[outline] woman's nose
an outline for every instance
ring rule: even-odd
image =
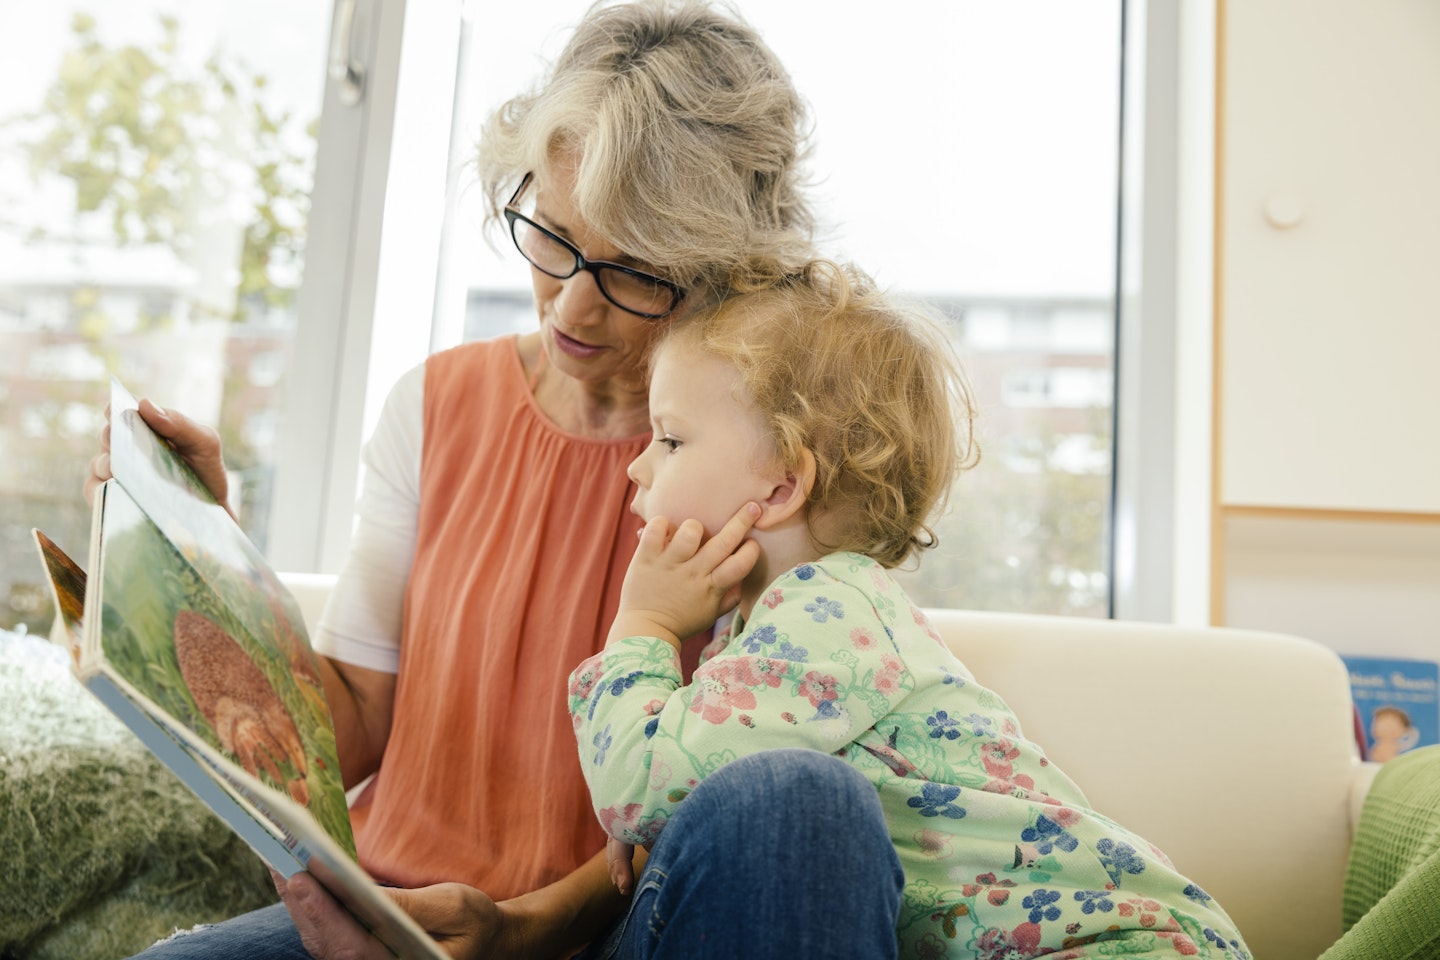
[[[595,322],[604,316],[609,306],[609,302],[600,291],[596,277],[588,271],[583,270],[560,282],[561,287],[555,301],[556,312],[568,326],[580,326]]]

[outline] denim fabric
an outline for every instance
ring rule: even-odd
[[[659,838],[640,877],[628,916],[581,956],[597,960],[801,960],[842,956],[850,960],[887,960],[896,956],[896,926],[904,877],[873,785],[843,760],[811,750],[781,748],[734,760],[703,780],[683,802]],[[309,960],[287,912],[278,905],[175,936],[139,954],[140,960]]]
[[[636,886],[636,894],[627,917],[583,955],[594,960],[792,960],[833,957],[866,960],[897,957],[896,927],[904,878],[874,787],[848,763],[812,750],[779,749],[739,758],[707,777],[685,798],[657,841]]]
[[[310,955],[304,948],[288,913],[281,903],[215,924],[177,934],[154,945],[137,956],[143,960],[190,960],[197,957],[206,960],[309,960]]]

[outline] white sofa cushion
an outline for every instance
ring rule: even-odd
[[[1343,876],[1352,834],[1352,799],[1373,774],[1357,757],[1347,673],[1338,655],[1317,643],[1275,633],[932,609],[932,622],[979,681],[1003,696],[1020,718],[1026,734],[1083,787],[1094,807],[1164,849],[1179,869],[1220,901],[1236,922],[1256,956],[1270,960],[1312,960],[1340,936]]]

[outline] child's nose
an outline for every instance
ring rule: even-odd
[[[630,462],[626,469],[627,477],[638,485],[643,487],[646,485],[642,477],[642,464],[645,458],[645,454],[643,453]]]

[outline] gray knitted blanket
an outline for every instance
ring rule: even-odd
[[[175,930],[214,922],[276,901],[265,866],[71,676],[66,652],[43,639],[0,631],[0,888],[0,959],[113,960],[131,955]]]

